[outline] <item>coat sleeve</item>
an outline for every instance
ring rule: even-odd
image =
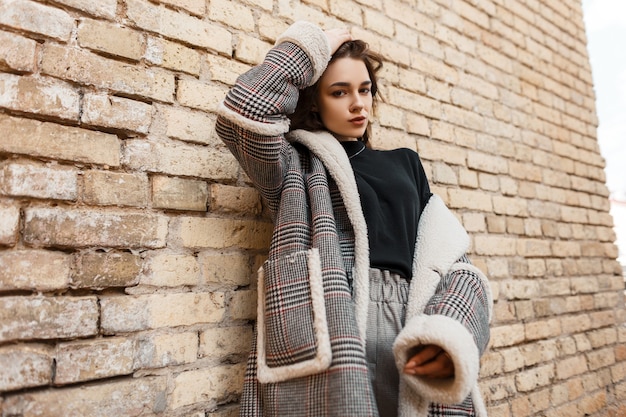
[[[440,279],[434,295],[429,300],[422,313],[412,317],[396,340],[394,347],[399,371],[410,357],[415,346],[427,344],[434,344],[442,347],[452,358],[455,369],[455,377],[447,379],[428,379],[414,376],[402,375],[408,387],[431,402],[446,404],[460,404],[471,394],[477,383],[480,357],[486,349],[489,341],[489,325],[491,316],[492,298],[487,279],[481,271],[470,263],[469,259],[464,255]]]
[[[219,107],[216,128],[218,135],[231,151],[253,183],[268,203],[272,212],[277,208],[286,162],[294,148],[285,140],[285,134],[289,129],[289,121],[287,115],[294,111],[299,97],[299,90],[313,84],[325,69],[330,56],[330,47],[324,32],[318,27],[308,22],[297,22],[278,38],[276,45],[268,53],[262,63],[240,76]]]

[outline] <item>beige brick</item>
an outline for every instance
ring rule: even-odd
[[[0,201],[0,245],[14,246],[17,242],[20,222],[20,209],[17,204],[6,201]]]
[[[542,387],[546,387],[550,385],[555,373],[554,366],[551,364],[537,367],[518,373],[515,377],[517,389],[521,392],[526,392],[535,390]]]
[[[30,339],[50,339],[82,337],[95,335],[97,331],[98,309],[96,297],[41,297],[7,296],[0,299],[0,342]]]
[[[83,99],[83,111],[81,117],[81,121],[85,124],[134,132],[143,133],[148,133],[152,120],[152,106],[145,103],[133,100],[101,94],[86,94]]]
[[[128,19],[140,28],[163,35],[170,38],[199,47],[213,50],[228,56],[232,56],[232,36],[229,31],[209,21],[205,21],[164,7],[155,5],[144,0],[128,0],[127,5],[127,13]]]
[[[8,414],[29,417],[41,416],[52,417],[85,416],[96,417],[125,416],[135,415],[139,412],[146,414],[161,414],[166,408],[167,376],[157,376],[155,377],[129,378],[110,382],[105,382],[95,385],[87,385],[61,389],[21,393],[7,398],[4,405],[4,409]]]
[[[209,9],[208,17],[212,20],[217,21],[234,28],[239,29],[247,33],[253,32],[255,28],[255,20],[251,8],[231,1],[223,0],[213,0]]]
[[[458,185],[458,179],[456,173],[449,165],[441,163],[434,163],[433,165],[432,180],[436,183],[448,184],[453,185]]]
[[[333,15],[337,16],[341,16],[342,20],[349,22],[358,26],[363,26],[363,21],[361,7],[359,7],[352,1],[348,2],[344,0],[329,0],[330,11]]]
[[[119,332],[127,332],[168,327],[186,326],[203,323],[215,323],[221,321],[225,313],[224,297],[223,293],[214,292],[210,293],[185,293],[157,294],[134,296],[101,296],[101,329],[106,334],[113,334]]]
[[[238,290],[233,293],[229,302],[228,308],[231,319],[236,320],[252,320],[256,319],[257,313],[257,292],[253,290]]]
[[[579,257],[581,254],[581,248],[578,242],[560,241],[555,241],[551,243],[551,248],[552,254],[556,257]]]
[[[145,56],[148,61],[156,65],[169,69],[183,72],[195,75],[199,75],[201,70],[201,55],[199,51],[165,39],[152,37],[148,37]]]
[[[207,57],[207,61],[211,75],[212,80],[221,82],[227,85],[233,86],[238,76],[250,69],[250,66],[218,55],[209,54]]]
[[[77,288],[90,288],[99,289],[113,287],[130,287],[138,284],[139,280],[139,274],[142,267],[142,261],[139,255],[125,252],[88,252],[77,254],[74,268],[71,275],[71,286]]]
[[[189,109],[181,108],[162,107],[158,110],[162,115],[167,125],[166,130],[167,136],[189,142],[212,145],[222,144],[215,134],[215,119],[203,112],[190,111]]]
[[[451,145],[442,143],[428,138],[421,140],[418,139],[418,150],[422,160],[437,161],[442,161],[454,165],[460,165],[465,166],[466,162],[466,151]]]
[[[256,65],[261,63],[272,45],[266,42],[253,37],[244,35],[239,35],[239,41],[235,53],[235,58],[247,64]]]
[[[210,189],[210,195],[209,206],[212,212],[227,213],[242,213],[248,215],[259,215],[262,209],[260,194],[254,188],[244,187],[239,187],[217,184],[211,184]]]
[[[393,37],[394,33],[394,25],[393,20],[389,18],[383,13],[379,10],[372,10],[368,8],[362,8],[363,16],[363,21],[365,26],[370,30],[375,31],[381,35],[389,37]],[[368,5],[372,6],[371,5],[368,1]]]
[[[45,345],[36,345],[11,345],[0,347],[0,367],[3,371],[0,374],[0,390],[7,391],[47,385],[51,382],[52,376],[52,355],[49,347]]]
[[[525,340],[524,331],[524,324],[510,324],[506,326],[498,326],[492,327],[491,332],[491,337],[490,346],[495,348],[500,347],[511,346],[522,342]]]
[[[175,89],[175,82],[174,75],[158,68],[140,68],[123,62],[110,59],[82,50],[50,44],[46,44],[43,49],[41,68],[42,72],[52,76],[117,92],[140,97],[168,102],[172,102]],[[68,62],[73,64],[67,66]]]
[[[194,79],[181,79],[178,84],[177,97],[178,101],[183,105],[189,107],[210,112],[216,113],[219,103],[221,103],[226,95],[226,90],[222,87],[218,85],[208,83]]]
[[[49,246],[62,246],[79,247],[94,246],[148,248],[156,248],[165,246],[165,240],[167,233],[167,219],[163,216],[141,213],[113,212],[102,212],[93,210],[79,209],[70,210],[59,208],[33,208],[25,210],[24,240],[30,244]]]
[[[229,406],[223,407],[213,412],[210,412],[205,416],[202,414],[196,417],[238,417],[240,414],[240,408],[237,404],[233,406],[231,405]]]
[[[432,118],[440,118],[442,110],[441,105],[438,101],[404,90],[396,88],[388,88],[385,92],[389,104],[414,112],[418,114]]]
[[[214,357],[219,358],[235,356],[245,357],[250,351],[252,343],[252,329],[249,325],[245,327],[224,327],[209,329],[200,333],[200,346],[199,355],[202,357]]]
[[[118,166],[120,162],[120,142],[116,136],[104,133],[32,120],[12,117],[0,113],[0,131],[11,132],[11,135],[0,135],[0,151],[5,152],[80,162]]]
[[[62,252],[39,250],[16,250],[12,251],[4,251],[0,252],[0,289],[5,290],[25,290],[48,291],[68,288],[71,262],[71,256]]]
[[[112,19],[116,16],[117,0],[101,0],[97,2],[94,2],[90,0],[59,0],[57,3],[69,6],[76,9],[83,11],[90,15]]]
[[[551,249],[550,242],[540,239],[517,239],[517,251],[519,255],[526,257],[530,257],[551,256]]]
[[[456,189],[452,189],[448,192],[450,197],[449,204],[451,208],[468,208],[473,210],[489,212],[493,212],[491,197],[483,192],[477,191]]]
[[[161,142],[155,143],[142,140],[127,140],[125,148],[124,162],[130,168],[178,176],[189,176],[219,180],[231,180],[236,179],[239,171],[239,165],[232,155],[222,150],[172,142],[165,143]]]
[[[74,24],[74,19],[66,12],[56,8],[25,0],[0,0],[0,24],[14,29],[26,31],[65,42],[69,41]]]
[[[500,282],[500,294],[509,300],[520,299],[531,299],[536,297],[541,294],[541,284],[535,280],[525,279],[516,279],[514,280],[508,280]]]
[[[174,379],[174,388],[171,395],[171,408],[176,409],[200,402],[207,402],[214,404],[232,396],[239,396],[243,385],[243,378],[245,370],[244,364],[237,364],[233,365],[222,365],[183,372],[177,375]]]
[[[587,366],[586,359],[583,355],[578,355],[561,360],[556,365],[556,377],[561,380],[568,379],[574,376],[579,375],[584,373],[588,370]]]
[[[404,116],[405,112],[395,107],[380,103],[376,109],[376,116],[379,123],[383,126],[395,128],[400,129],[404,129]]]
[[[216,283],[225,285],[246,286],[250,284],[251,278],[251,274],[250,261],[248,256],[237,253],[211,252],[202,252],[198,255],[202,276],[203,283]]]
[[[261,37],[268,40],[273,43],[281,34],[285,32],[289,25],[282,19],[278,18],[272,13],[273,1],[271,0],[264,0],[270,6],[268,11],[272,14],[264,14],[260,16],[257,23],[258,25],[258,31]]]
[[[97,51],[134,60],[139,60],[143,54],[144,42],[144,38],[139,32],[103,21],[88,19],[83,19],[78,26],[77,39],[80,46]]]
[[[412,133],[424,136],[431,136],[431,130],[429,124],[429,120],[425,117],[416,114],[410,113],[405,113],[405,118],[406,128],[408,133]]]
[[[271,223],[248,221],[231,219],[186,217],[178,219],[176,227],[178,231],[177,236],[183,246],[189,248],[210,248],[219,249],[231,247],[237,247],[249,249],[264,249],[269,247],[269,241],[273,227]]]
[[[557,317],[552,319],[548,319],[525,324],[526,340],[532,340],[545,339],[558,336],[562,331],[560,320]]]
[[[138,339],[138,347],[136,352],[134,364],[135,368],[157,368],[175,365],[180,365],[194,362],[198,356],[198,334],[195,332],[179,333],[170,334],[162,333],[151,333],[144,335]]]
[[[0,107],[4,107],[12,110],[58,117],[63,119],[78,120],[79,110],[79,92],[68,83],[54,79],[29,76],[22,76],[0,72],[0,89],[2,93],[0,97]]]
[[[54,378],[54,384],[59,385],[129,374],[133,372],[133,363],[134,343],[131,339],[120,337],[59,343],[57,346],[55,355],[56,363],[56,370]]]
[[[127,173],[91,170],[83,173],[83,201],[90,205],[111,205],[141,207],[146,207],[148,203],[148,189],[149,181],[147,176],[143,173]]]
[[[517,254],[516,239],[512,237],[501,237],[494,235],[489,235],[487,236],[475,236],[473,245],[472,246],[477,254],[482,255],[488,255],[495,256],[493,255],[511,256]]]
[[[10,70],[24,72],[34,72],[36,59],[37,47],[37,42],[31,39],[25,38],[9,32],[0,31],[0,70]]]
[[[78,170],[71,167],[61,166],[57,164],[48,164],[32,163],[21,161],[19,162],[8,162],[0,165],[0,189],[5,194],[13,196],[31,197],[43,199],[68,200],[76,200],[78,195]]]
[[[200,275],[200,269],[197,259],[191,255],[164,253],[157,253],[148,257],[145,262],[145,265],[140,276],[140,284],[162,287],[194,286],[199,283]]]
[[[152,198],[154,207],[159,208],[178,210],[206,211],[209,192],[207,182],[187,179],[166,177],[162,176],[154,176],[152,179]]]
[[[177,8],[182,8],[194,14],[198,15],[203,16],[206,10],[206,5],[204,0],[161,0],[160,3],[169,5],[173,6]]]

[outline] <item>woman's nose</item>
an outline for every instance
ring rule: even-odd
[[[354,100],[351,106],[351,111],[359,111],[363,109],[364,105],[362,98],[361,99],[360,95],[357,95]]]

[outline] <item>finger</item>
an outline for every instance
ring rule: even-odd
[[[418,366],[412,369],[412,375],[422,376],[428,378],[446,378],[454,376],[454,365],[449,355],[445,351],[441,350],[435,359],[433,360]]]
[[[410,358],[405,367],[412,367],[423,364],[427,362],[431,361],[437,357],[442,350],[440,347],[433,345],[418,346],[417,353]]]

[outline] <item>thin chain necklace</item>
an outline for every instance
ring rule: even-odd
[[[354,154],[349,156],[348,158],[351,159],[355,157],[365,150],[366,147],[364,143],[363,146],[363,147],[355,153]]]

